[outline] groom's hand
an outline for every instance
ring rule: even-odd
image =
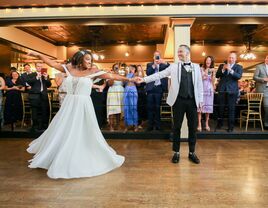
[[[135,77],[134,80],[137,84],[143,83],[144,81],[144,79],[140,77]]]

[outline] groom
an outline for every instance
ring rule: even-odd
[[[195,153],[196,138],[197,118],[197,108],[201,108],[203,100],[203,87],[201,74],[199,65],[191,62],[190,59],[190,50],[189,46],[185,45],[180,45],[178,49],[178,53],[179,63],[175,64],[176,63],[171,64],[169,67],[162,71],[146,77],[142,78],[137,77],[136,80],[139,83],[143,82],[148,83],[166,77],[171,77],[171,83],[167,99],[167,103],[172,106],[173,112],[174,127],[173,128],[173,148],[174,154],[172,158],[172,163],[178,163],[180,159],[180,140],[181,128],[185,112],[186,114],[188,127],[189,133],[188,132],[189,155],[188,154],[189,160],[196,164],[200,164],[200,161]]]

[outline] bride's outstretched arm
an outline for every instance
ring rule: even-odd
[[[62,72],[66,72],[65,71],[63,67],[60,63],[58,63],[55,61],[50,59],[44,55],[33,51],[30,51],[28,54],[28,55],[36,57],[40,59],[48,65]]]
[[[107,73],[100,75],[99,78],[106,79],[108,79],[115,80],[128,82],[133,81],[133,78],[129,78],[116,74],[108,73]]]

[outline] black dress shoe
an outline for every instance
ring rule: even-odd
[[[163,130],[159,127],[156,127],[155,130],[157,131],[161,131]]]
[[[145,130],[148,132],[154,131],[153,130],[153,128],[151,127],[149,127]]]
[[[233,132],[233,128],[229,128],[228,127],[227,132]]]
[[[34,132],[33,133],[38,131],[38,129],[33,127],[32,126],[29,130],[30,132]]]
[[[189,157],[188,155],[189,160],[196,164],[199,164],[200,162],[200,161],[196,154],[194,153],[190,154],[189,152]]]
[[[172,163],[179,163],[180,157],[180,155],[176,153],[175,152],[172,158]]]
[[[223,125],[222,123],[218,122],[216,127],[217,129],[221,129]]]

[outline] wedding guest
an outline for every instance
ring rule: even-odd
[[[27,91],[30,90],[31,87],[27,82],[28,77],[32,72],[30,65],[27,63],[26,63],[22,66],[24,66],[24,73],[21,74],[21,79],[24,84],[25,88],[26,86],[25,90]]]
[[[168,78],[164,78],[160,79],[154,81],[156,82],[147,83],[146,85],[147,97],[147,106],[148,124],[147,131],[151,131],[155,128],[157,130],[161,130],[160,109],[161,102],[163,95],[163,93],[167,91],[168,82]],[[147,76],[160,72],[166,69],[169,65],[168,63],[164,63],[164,62],[159,51],[155,51],[153,57],[153,62],[147,64],[146,72]]]
[[[3,116],[3,91],[6,87],[5,85],[4,74],[1,73],[0,76],[0,130],[4,122],[2,121],[4,121]]]
[[[139,83],[141,84],[136,84],[136,86],[138,93],[138,128],[141,129],[143,128],[144,124],[147,119],[147,111],[145,110],[147,105],[146,99],[147,100],[146,96],[146,92],[145,88],[146,84],[144,83]],[[145,74],[143,69],[141,65],[137,65],[137,71],[136,76],[141,77],[141,78],[145,77]]]
[[[21,92],[25,90],[24,84],[20,78],[19,73],[16,71],[11,71],[10,77],[6,79],[6,89],[5,87],[6,93],[6,97],[4,115],[4,120],[6,124],[11,124],[13,129],[14,128],[13,123],[14,125],[17,121],[21,121],[23,116],[23,108]]]
[[[120,121],[121,115],[123,112],[123,96],[124,90],[123,83],[122,81],[112,80],[108,80],[109,90],[108,88],[107,99],[107,116],[109,121],[110,131],[114,131],[114,129],[119,129],[120,127]],[[119,63],[118,65],[117,63],[112,66],[112,71],[110,71],[114,74],[119,74]]]
[[[129,128],[129,127],[133,126],[134,127],[134,131],[137,132],[138,130],[138,114],[137,110],[138,96],[137,89],[134,82],[127,82],[125,88],[123,101],[124,105],[124,114],[125,128],[125,132],[127,132]],[[134,78],[136,73],[137,69],[136,65],[131,65],[129,68],[129,73],[125,76],[128,78]]]
[[[91,97],[93,104],[99,127],[101,128],[104,126],[105,122],[104,108],[106,107],[105,102],[104,104],[105,98],[105,93],[103,92],[105,87],[106,87],[106,81],[103,79],[98,78],[94,80],[93,88],[91,92]],[[97,71],[98,69],[97,65],[93,64],[92,67],[92,69]]]
[[[58,93],[59,103],[61,106],[63,102],[67,92],[66,86],[65,82],[64,82],[67,76],[66,73],[61,72],[56,74],[55,75],[55,82],[58,88]]]
[[[41,63],[36,63],[36,72],[32,73],[28,75],[27,82],[31,87],[29,91],[29,100],[31,107],[32,115],[32,119],[33,123],[32,128],[33,131],[38,130],[44,130],[47,128],[49,119],[49,106],[48,93],[47,89],[51,86],[51,82],[47,73],[48,72],[42,71],[43,64]]]
[[[223,122],[225,105],[226,101],[228,102],[228,127],[227,132],[232,132],[234,128],[235,116],[235,108],[237,100],[239,90],[238,85],[238,80],[241,79],[243,71],[243,67],[240,65],[236,63],[237,59],[237,54],[234,52],[230,52],[227,61],[220,65],[216,73],[216,78],[219,78],[218,90],[219,92],[219,117],[217,125],[217,128],[221,128],[223,126]]]
[[[203,67],[201,68],[201,72],[203,84],[203,105],[201,109],[198,113],[198,125],[197,130],[201,132],[202,128],[201,121],[202,113],[205,113],[205,127],[206,131],[210,131],[209,120],[210,114],[213,113],[214,94],[215,84],[214,86],[215,80],[215,79],[214,58],[211,56],[207,56],[204,61]]]

